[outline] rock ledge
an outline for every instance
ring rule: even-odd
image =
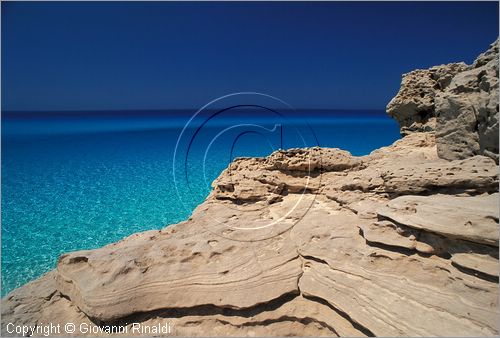
[[[102,248],[68,253],[60,257],[55,270],[7,295],[2,301],[2,335],[9,335],[6,325],[80,324],[100,326],[121,325],[130,329],[133,322],[146,326],[169,324],[173,330],[170,335],[189,336],[478,336],[499,334],[498,280],[499,276],[499,192],[498,143],[491,143],[493,133],[498,141],[498,69],[498,49],[495,45],[471,66],[458,63],[405,74],[401,90],[387,109],[400,122],[404,138],[367,156],[356,157],[340,149],[312,148],[278,151],[265,158],[242,158],[234,161],[213,183],[213,189],[206,201],[196,208],[188,220],[161,230],[138,233]],[[459,151],[455,147],[456,140],[465,140]],[[475,120],[468,121],[472,112],[477,113]],[[469,122],[478,124],[471,130]]]

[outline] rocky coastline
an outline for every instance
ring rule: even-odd
[[[499,334],[498,285],[499,281],[498,40],[471,65],[455,63],[404,74],[400,91],[388,105],[387,111],[401,126],[401,139],[366,156],[356,157],[343,150],[331,148],[306,148],[275,152],[266,158],[238,158],[213,183],[213,191],[186,221],[159,230],[138,233],[99,249],[67,253],[59,258],[56,269],[8,294],[2,301],[2,335],[20,335],[10,332],[17,326],[41,327],[49,323],[55,325],[76,324],[74,335],[108,335],[107,327],[124,327],[129,335],[224,336],[491,336]],[[147,327],[170,327],[170,332],[132,331],[134,323]],[[81,332],[81,326],[98,329]],[[27,334],[44,335],[39,330]]]

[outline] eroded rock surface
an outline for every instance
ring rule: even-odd
[[[416,133],[363,157],[356,157],[336,149],[322,150],[330,162],[325,166],[316,148],[278,152],[265,159],[238,159],[215,181],[213,193],[193,213],[189,220],[158,231],[146,231],[99,249],[69,253],[61,257],[55,270],[38,280],[14,291],[3,300],[2,321],[23,324],[74,322],[105,325],[116,322],[126,326],[135,321],[148,325],[169,322],[177,335],[236,335],[324,335],[328,336],[401,335],[497,335],[498,329],[498,167],[493,160],[482,156],[448,162],[438,158],[434,138],[427,133]],[[310,171],[310,160],[310,156],[316,160]]]
[[[489,195],[473,196],[453,196],[440,194],[429,196],[401,196],[390,201],[386,207],[378,210],[379,216],[415,229],[423,230],[451,238],[455,238],[488,245],[498,246],[498,236],[499,203],[498,193]]]
[[[495,132],[489,108],[481,109],[487,127],[476,130],[478,148],[464,156],[443,156],[443,137],[439,124],[450,125],[435,113],[449,101],[448,90],[454,90],[460,98],[475,94],[488,108],[495,98],[482,101],[496,85],[489,70],[499,54],[494,48],[480,56],[472,66],[454,64],[411,73],[404,78],[402,90],[391,103],[391,113],[401,124],[405,137],[366,156],[356,157],[340,149],[312,148],[278,151],[265,158],[241,158],[234,161],[213,183],[213,191],[186,221],[158,230],[139,233],[102,248],[68,253],[61,256],[55,269],[39,279],[13,291],[2,300],[2,335],[9,335],[7,324],[38,326],[49,323],[60,324],[71,323],[104,328],[108,325],[120,325],[128,329],[129,335],[148,335],[131,331],[134,322],[147,326],[170,324],[172,331],[166,335],[187,336],[486,336],[499,334],[498,278],[499,274],[498,242],[499,236],[499,168],[490,152],[490,134]],[[461,115],[447,115],[450,121],[461,120]],[[104,331],[94,330],[90,335],[108,335]],[[460,132],[461,121],[454,130]]]
[[[498,66],[498,39],[490,47],[486,52],[482,54],[469,66],[463,63],[456,63],[433,67],[427,70],[417,70],[404,75],[400,90],[387,107],[387,112],[399,122],[402,136],[414,132],[435,131],[438,153],[440,157],[448,160],[463,159],[477,155],[483,155],[493,158],[498,163],[499,142],[498,137],[499,130],[498,123],[498,79],[499,75]]]
[[[443,90],[448,86],[455,75],[468,69],[468,66],[463,63],[453,63],[445,65],[435,66],[429,69],[421,69],[415,70],[403,75],[401,87],[397,95],[391,100],[387,106],[387,113],[397,120],[401,128],[401,134],[404,135],[414,132],[421,132],[434,131],[436,127],[435,98],[438,92]]]

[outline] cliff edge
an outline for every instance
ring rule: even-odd
[[[450,160],[467,158],[476,155],[483,155],[491,157],[498,163],[499,144],[498,99],[499,86],[498,82],[499,72],[498,39],[469,66],[462,62],[437,66],[424,70],[417,70],[404,74],[400,90],[387,106],[387,112],[399,122],[402,136],[415,132],[435,131],[436,136],[437,149],[439,157]]]
[[[410,73],[404,76],[401,90],[388,106],[388,112],[398,120],[405,136],[393,144],[361,157],[355,157],[343,150],[327,148],[293,149],[275,152],[266,158],[241,158],[234,161],[214,182],[211,194],[186,221],[159,230],[139,233],[99,249],[68,253],[60,257],[56,269],[7,295],[2,301],[2,335],[9,335],[7,324],[36,326],[71,323],[99,328],[90,334],[77,331],[73,334],[107,335],[106,328],[114,325],[129,328],[128,335],[144,334],[132,331],[133,322],[148,326],[168,324],[173,328],[168,335],[191,336],[407,336],[498,335],[499,223],[498,112],[498,47],[496,43],[472,65],[454,64]]]

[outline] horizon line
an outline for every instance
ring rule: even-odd
[[[200,108],[155,108],[151,109],[145,108],[135,108],[133,109],[76,109],[54,110],[18,110],[0,109],[0,113],[65,113],[76,112],[74,113],[83,112],[137,112],[141,111],[148,112],[181,111],[198,111]],[[300,111],[304,110],[325,111],[382,111],[380,110],[386,111],[386,108],[317,108],[311,108],[303,107],[301,108],[288,108],[284,109],[272,108],[275,109],[285,111]],[[223,107],[217,107],[219,108],[214,108],[206,109],[211,111],[215,110],[226,109]],[[239,107],[234,110],[240,109],[241,110],[252,109],[252,107]]]

